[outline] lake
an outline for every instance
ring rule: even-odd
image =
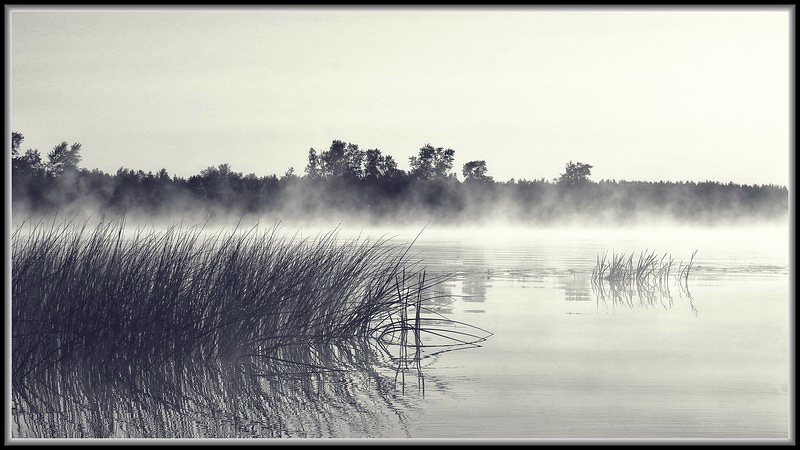
[[[156,375],[146,387],[88,385],[76,389],[67,382],[52,381],[55,401],[40,409],[16,400],[12,428],[13,437],[346,438],[596,438],[788,438],[793,325],[791,321],[789,231],[784,227],[720,229],[673,228],[617,230],[564,229],[560,230],[425,230],[411,248],[428,275],[451,274],[450,279],[434,288],[443,295],[434,309],[438,315],[488,331],[485,335],[465,326],[447,328],[486,337],[472,345],[460,345],[445,335],[420,335],[421,344],[384,348],[363,340],[328,349],[302,349],[318,360],[333,361],[343,369],[306,375],[246,374],[208,362],[171,375],[168,385]],[[673,281],[661,289],[600,289],[591,280],[598,255],[647,251],[672,254],[676,268],[697,250],[686,285]],[[393,234],[393,243],[413,240],[417,231],[366,230],[367,235]]]

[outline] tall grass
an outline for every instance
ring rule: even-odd
[[[69,222],[24,224],[12,234],[12,379],[16,383],[70,359],[110,371],[146,370],[164,364],[202,359],[239,360],[243,358],[280,358],[280,350],[299,345],[324,345],[359,336],[384,337],[398,328],[424,329],[420,312],[432,297],[432,289],[446,277],[426,277],[409,254],[410,245],[391,245],[387,239],[356,238],[340,240],[336,231],[309,238],[281,235],[277,226],[208,233],[201,227],[188,227],[178,224],[160,231],[139,229],[128,234],[123,221],[102,222],[95,227]]]

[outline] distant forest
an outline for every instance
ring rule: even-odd
[[[455,150],[427,144],[409,159],[410,171],[400,170],[394,158],[376,149],[362,150],[355,144],[334,139],[330,148],[319,153],[312,147],[302,176],[290,169],[281,176],[259,176],[236,172],[227,164],[211,167],[187,178],[172,176],[164,169],[154,173],[122,167],[113,174],[81,168],[81,144],[57,144],[44,158],[37,149],[21,150],[25,136],[14,131],[12,139],[12,210],[14,214],[35,215],[59,212],[139,215],[147,217],[177,217],[189,215],[274,215],[286,218],[322,218],[346,215],[371,222],[414,223],[431,220],[436,223],[482,223],[500,220],[540,224],[569,222],[594,224],[607,223],[634,223],[640,220],[675,220],[688,223],[707,223],[765,221],[788,218],[788,189],[783,185],[743,185],[710,181],[696,182],[658,182],[611,180],[591,181],[591,164],[567,162],[562,173],[551,179],[495,181],[490,175],[485,160],[463,163],[460,181],[454,171]]]

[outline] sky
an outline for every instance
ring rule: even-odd
[[[220,8],[216,9],[160,8],[5,8],[10,19],[6,82],[11,85],[10,130],[24,134],[23,149],[36,148],[44,155],[62,141],[82,143],[83,167],[114,173],[120,166],[154,172],[165,167],[170,174],[188,177],[207,167],[229,162],[234,172],[282,175],[290,167],[302,175],[310,147],[323,152],[335,138],[392,155],[402,169],[424,144],[455,149],[455,172],[470,160],[484,160],[495,180],[556,178],[569,160],[593,165],[591,180],[705,181],[790,185],[793,142],[790,120],[793,114],[792,9],[784,9],[444,8]]]

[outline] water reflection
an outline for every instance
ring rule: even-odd
[[[588,274],[574,271],[570,271],[567,275],[563,275],[559,277],[557,282],[559,286],[564,292],[565,301],[570,302],[578,302],[593,301],[590,285],[590,278]]]
[[[424,261],[440,270],[459,274],[450,285],[455,294],[478,294],[483,302],[458,301],[455,305],[456,315],[490,329],[496,334],[482,350],[463,353],[463,367],[455,366],[451,371],[461,379],[451,401],[428,402],[415,435],[425,437],[644,438],[732,438],[785,437],[790,401],[786,399],[787,373],[786,346],[785,342],[787,298],[785,257],[768,247],[750,247],[747,240],[718,239],[716,232],[699,240],[683,233],[671,241],[660,234],[640,235],[636,242],[626,236],[617,240],[534,237],[526,241],[476,243],[471,240],[427,243]],[[665,284],[592,283],[590,274],[598,253],[622,248],[637,252],[662,247],[687,256],[699,245],[703,251],[686,284],[674,280],[682,268],[677,260]],[[465,255],[486,254],[481,267],[451,260],[460,245]],[[487,249],[483,252],[472,248],[480,244]],[[706,320],[697,320],[701,310]],[[486,310],[485,314],[464,314]]]
[[[697,317],[698,312],[694,304],[694,300],[690,291],[688,280],[679,278],[673,283],[677,288],[677,299],[673,296],[669,282],[660,282],[650,283],[638,280],[627,283],[618,282],[606,279],[592,279],[591,288],[595,295],[598,308],[602,305],[607,312],[618,306],[626,308],[654,308],[658,307],[668,310],[673,308],[678,300],[688,305],[691,312]]]
[[[766,258],[759,267],[704,247],[705,257],[684,286],[672,279],[662,286],[610,284],[593,285],[589,276],[597,250],[625,246],[599,241],[580,249],[553,244],[486,251],[484,266],[475,266],[477,250],[463,250],[467,262],[453,260],[442,244],[430,245],[425,264],[442,273],[457,273],[456,277],[435,287],[439,291],[432,301],[443,315],[473,313],[468,319],[497,333],[482,350],[453,353],[453,349],[470,348],[436,335],[415,334],[413,329],[398,327],[382,341],[358,341],[332,348],[300,344],[276,356],[287,361],[252,358],[231,364],[199,362],[197,367],[163,367],[131,376],[129,367],[109,383],[85,366],[44,375],[23,393],[14,392],[14,436],[215,437],[500,437],[724,438],[780,437],[786,432],[788,405],[786,348],[764,346],[765,339],[785,342],[786,267]],[[605,320],[616,311],[639,313],[648,320]],[[707,320],[696,320],[695,295]],[[468,294],[483,299],[479,302],[461,302]],[[671,318],[687,316],[693,326]],[[747,291],[765,285],[764,293]]]
[[[482,303],[486,301],[486,297],[488,282],[491,278],[491,271],[487,270],[485,271],[473,272],[465,273],[463,277],[462,286],[462,291],[463,295],[462,300],[466,302]]]
[[[455,277],[449,276],[446,281],[438,284],[432,288],[433,295],[428,300],[429,305],[436,307],[438,313],[447,315],[453,313],[453,299],[457,297],[454,293],[456,284]]]
[[[12,437],[93,438],[169,438],[388,437],[410,437],[407,424],[425,393],[426,380],[437,391],[447,390],[449,384],[424,371],[446,352],[478,345],[483,339],[467,339],[474,334],[455,325],[430,319],[425,332],[410,321],[378,340],[364,338],[337,345],[302,343],[280,347],[268,356],[248,355],[232,361],[198,359],[192,364],[167,364],[147,370],[136,367],[117,368],[112,371],[68,361],[39,373],[12,391]]]

